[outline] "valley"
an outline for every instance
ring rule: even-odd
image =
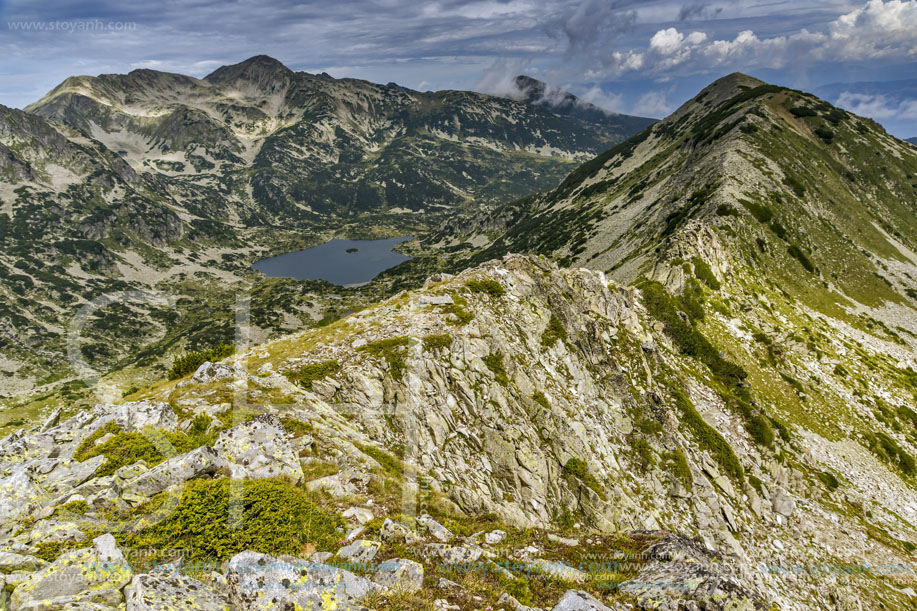
[[[563,95],[555,113],[542,104],[544,85],[517,77],[530,98],[514,100],[465,92],[426,93],[291,71],[261,55],[199,79],[149,71],[68,80],[24,112],[4,109],[0,162],[8,224],[3,227],[4,395],[0,424],[0,561],[12,553],[0,587],[13,610],[71,603],[110,608],[139,597],[192,593],[201,608],[550,609],[554,611],[648,609],[902,609],[915,607],[914,555],[917,539],[917,149],[867,120],[807,94],[736,73],[718,79],[660,122],[599,113]],[[387,253],[399,239],[401,262],[360,287],[261,276],[250,268],[257,260],[306,249],[325,263],[372,255],[367,239]],[[69,313],[115,291],[125,298],[87,317],[78,352],[92,357],[101,382],[91,389],[64,359]],[[116,558],[119,570],[82,579],[63,595],[49,584],[74,559]],[[129,559],[142,551],[156,561],[184,557],[163,576]],[[249,520],[232,526],[233,501]]]

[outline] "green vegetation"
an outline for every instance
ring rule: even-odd
[[[464,325],[471,321],[474,317],[473,313],[466,310],[467,305],[467,300],[463,297],[459,295],[453,294],[453,303],[441,306],[439,306],[442,312],[447,315],[453,315],[455,320],[448,321],[452,324],[459,326]]]
[[[818,116],[818,113],[814,110],[810,108],[803,106],[797,106],[790,108],[790,112],[797,117],[813,117]]]
[[[867,445],[874,454],[887,463],[891,465],[896,466],[906,475],[913,475],[917,469],[917,463],[913,457],[892,438],[884,432],[867,432],[864,436]]]
[[[405,336],[400,336],[371,342],[359,348],[358,350],[374,357],[384,359],[388,364],[390,368],[392,377],[399,380],[403,375],[406,364],[405,355],[405,349],[409,342],[409,338]]]
[[[801,249],[795,245],[792,244],[787,247],[787,252],[801,264],[805,270],[811,273],[815,271],[814,266]]]
[[[164,519],[149,527],[121,536],[126,547],[153,549],[161,552],[172,549],[185,549],[191,560],[225,560],[242,551],[250,550],[277,555],[302,555],[305,548],[311,545],[321,549],[333,548],[340,536],[336,529],[345,524],[340,517],[312,502],[307,492],[292,484],[279,480],[233,481],[226,479],[210,480],[201,479],[188,482],[183,488],[180,501],[173,507],[166,502],[168,493],[161,494],[138,510],[150,512],[162,507],[167,508]],[[241,487],[241,500],[230,509],[230,484]],[[232,521],[233,514],[241,517],[238,524]]]
[[[642,437],[638,437],[631,442],[631,449],[635,457],[635,461],[641,470],[645,472],[656,465],[655,457],[652,449],[647,440]]]
[[[312,390],[313,383],[338,373],[341,369],[341,364],[336,360],[327,360],[308,364],[296,370],[286,373],[286,377],[292,382],[299,385],[307,390]]]
[[[469,281],[466,285],[473,293],[481,293],[496,297],[504,296],[505,292],[505,288],[498,281],[491,279],[474,279]]]
[[[726,204],[720,204],[717,208],[715,212],[718,216],[739,216],[738,210],[734,207],[730,205]]]
[[[814,129],[814,134],[828,144],[832,143],[835,134],[834,134],[833,130],[823,126],[820,126]]]
[[[502,352],[497,351],[489,354],[482,358],[483,362],[494,375],[496,381],[505,386],[509,386],[509,380],[504,363],[504,356]]]
[[[552,313],[548,326],[542,334],[541,339],[542,346],[547,348],[552,346],[558,341],[565,341],[567,338],[567,333],[561,321],[556,315]]]
[[[664,323],[664,330],[674,343],[684,354],[696,358],[708,366],[715,376],[729,386],[735,386],[747,377],[747,373],[739,366],[724,359],[712,344],[693,326],[682,319],[678,314],[678,308],[675,301],[658,282],[644,282],[642,287],[644,302],[650,315]]]
[[[234,346],[229,344],[221,343],[214,347],[200,352],[194,351],[185,353],[175,358],[169,373],[169,380],[177,379],[195,371],[206,361],[216,362],[234,354],[235,350]]]
[[[671,389],[676,406],[681,414],[682,420],[691,432],[698,444],[712,455],[714,459],[731,478],[741,482],[744,478],[744,470],[728,442],[712,427],[705,422],[685,393],[677,389]]]
[[[563,473],[568,476],[572,476],[578,479],[585,485],[592,490],[603,500],[608,500],[599,483],[589,471],[585,462],[578,458],[574,457],[569,459],[563,467]]]
[[[784,179],[784,184],[790,187],[793,191],[798,197],[802,197],[805,192],[805,188],[801,181],[796,177],[792,175],[788,174]]]
[[[536,391],[532,396],[532,400],[540,405],[547,410],[551,409],[550,403],[545,394],[540,391]]]
[[[742,199],[738,201],[752,214],[757,221],[763,224],[770,222],[773,218],[773,213],[771,209],[765,205]]]
[[[182,454],[204,445],[210,445],[215,442],[218,431],[207,432],[210,427],[211,419],[205,415],[199,415],[194,419],[188,432],[167,432],[156,429],[147,428],[140,432],[124,432],[115,422],[110,422],[84,440],[74,455],[74,459],[80,462],[99,456],[104,456],[106,460],[96,472],[97,476],[110,475],[120,468],[142,460],[150,467],[158,464],[171,457]],[[109,439],[97,444],[104,435],[112,435]]]
[[[448,348],[451,346],[453,339],[451,335],[447,334],[432,334],[423,338],[423,346],[425,350],[432,351]]]
[[[713,290],[719,290],[721,285],[708,263],[698,256],[694,256],[691,261],[694,267],[694,273],[697,278]]]
[[[671,471],[675,478],[682,482],[687,489],[690,489],[693,484],[693,478],[688,461],[683,451],[679,447],[673,452],[666,453],[664,457],[667,468]]]
[[[822,483],[831,491],[835,490],[840,487],[840,483],[835,475],[826,471],[821,472],[817,472],[817,476]]]

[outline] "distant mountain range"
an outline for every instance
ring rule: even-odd
[[[71,372],[61,361],[65,323],[92,299],[116,291],[153,289],[180,294],[197,303],[195,310],[134,304],[119,317],[110,312],[86,328],[84,351],[98,367],[121,367],[125,358],[151,364],[173,349],[227,339],[229,304],[239,287],[264,287],[253,305],[254,323],[266,333],[313,323],[341,304],[305,284],[266,280],[248,269],[258,257],[308,246],[340,233],[351,238],[416,234],[435,227],[458,210],[477,212],[538,190],[553,188],[573,168],[654,121],[619,115],[578,115],[516,100],[463,91],[417,92],[401,87],[292,71],[271,57],[261,56],[220,68],[202,79],[141,69],[126,74],[70,77],[24,111],[0,107],[0,217],[9,221],[0,225],[0,352],[11,360],[0,382],[0,396],[67,380]],[[145,354],[137,348],[154,340],[165,343]]]

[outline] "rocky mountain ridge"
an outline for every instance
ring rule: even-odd
[[[917,425],[901,416],[896,429],[876,425],[897,450],[883,459],[840,413],[827,423],[811,419],[810,410],[831,403],[804,378],[797,410],[771,391],[788,383],[755,342],[734,341],[750,332],[748,309],[719,269],[720,288],[699,288],[707,317],[691,322],[697,341],[716,342],[720,361],[686,352],[668,308],[690,309],[667,302],[660,284],[620,287],[595,270],[564,270],[538,257],[510,256],[458,274],[433,276],[422,290],[405,293],[324,327],[240,351],[230,362],[203,364],[193,375],[138,392],[119,405],[103,405],[65,421],[58,411],[41,427],[15,433],[0,442],[6,548],[18,566],[5,577],[14,610],[63,596],[85,601],[95,585],[62,594],[47,587],[57,570],[93,553],[88,536],[112,533],[126,559],[146,550],[155,560],[183,556],[166,569],[184,576],[157,577],[146,569],[119,573],[112,593],[92,600],[102,608],[130,600],[143,582],[154,599],[162,589],[200,590],[243,609],[265,608],[267,595],[291,603],[333,598],[342,607],[557,609],[701,608],[716,609],[904,608],[912,602],[913,575],[908,573],[917,509],[912,474],[902,456],[912,453]],[[887,414],[907,414],[911,384],[889,357],[902,348],[869,343],[854,329],[832,328],[832,338],[851,347],[841,362],[833,352],[818,357],[819,387],[843,400],[862,374],[869,390],[861,402],[883,400]],[[226,529],[225,496],[236,485],[243,496],[243,531]],[[788,340],[773,338],[771,347],[792,361],[812,359]],[[290,528],[277,503],[301,506]],[[829,323],[812,316],[810,329],[827,332]],[[278,522],[260,523],[264,511],[278,511]],[[218,525],[201,536],[197,519]],[[251,580],[275,585],[254,592]],[[95,538],[95,550],[113,542]],[[69,533],[53,540],[39,533]],[[691,277],[706,276],[697,263]]]

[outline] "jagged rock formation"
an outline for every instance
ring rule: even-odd
[[[902,571],[845,573],[843,567],[907,566],[917,498],[901,463],[883,464],[867,445],[817,429],[807,414],[770,401],[767,388],[784,382],[778,371],[756,366],[756,346],[724,340],[747,320],[741,306],[726,305],[731,288],[700,289],[707,303],[730,309],[693,324],[724,347],[719,357],[752,372],[736,388],[726,388],[726,365],[684,353],[655,289],[618,286],[599,271],[560,269],[541,257],[510,256],[457,275],[432,277],[422,290],[402,294],[322,328],[254,347],[216,368],[208,364],[184,380],[154,387],[129,407],[107,405],[0,440],[0,494],[16,494],[16,515],[2,515],[5,585],[15,606],[46,595],[36,585],[63,554],[87,555],[89,533],[113,532],[128,559],[150,546],[165,557],[177,547],[205,584],[193,588],[216,609],[228,603],[243,609],[334,600],[340,608],[384,608],[409,601],[424,608],[585,609],[631,608],[784,609],[901,607],[909,603],[913,576]],[[189,583],[156,577],[149,566],[133,566],[118,583],[129,601],[165,599]],[[893,405],[902,394],[899,379],[877,370],[868,383]],[[242,500],[239,531],[219,526],[236,518],[220,495],[234,487]],[[310,517],[286,536],[284,508],[296,505]],[[225,467],[208,471],[183,467],[208,451]],[[139,487],[155,471],[169,474],[169,489]],[[861,341],[862,335],[850,328],[831,330],[837,342]],[[757,419],[742,411],[739,388],[747,388]],[[70,532],[52,548],[36,532]],[[861,343],[861,358],[883,362],[879,349]],[[119,603],[110,588],[91,601],[99,606]],[[838,375],[822,370],[822,386],[832,389]],[[199,538],[195,517],[215,525]],[[64,595],[87,601],[89,595],[75,588]],[[64,494],[51,492],[65,480],[71,483]],[[282,478],[273,464],[297,473]],[[277,511],[280,524],[261,521]],[[213,560],[209,571],[194,562]]]

